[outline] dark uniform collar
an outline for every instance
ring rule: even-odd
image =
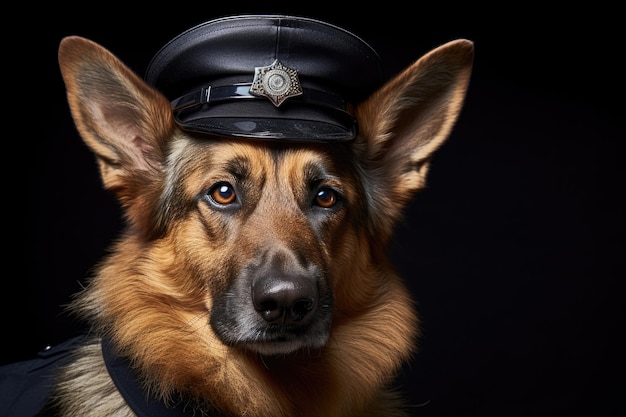
[[[162,402],[156,399],[143,390],[135,372],[131,367],[128,359],[116,355],[111,345],[111,341],[104,337],[101,344],[102,348],[103,356],[108,372],[116,386],[128,405],[138,417],[185,417],[194,415],[193,409],[180,402],[172,406],[167,406]],[[216,413],[204,414],[205,415],[217,417]]]

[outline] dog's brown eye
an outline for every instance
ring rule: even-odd
[[[216,203],[226,205],[224,204],[229,204],[233,202],[236,198],[236,193],[230,185],[225,183],[220,183],[222,184],[218,184],[211,189],[209,193],[211,197]]]
[[[329,188],[322,188],[317,192],[315,199],[315,203],[319,206],[323,208],[329,208],[334,206],[337,202],[337,195],[335,191]]]

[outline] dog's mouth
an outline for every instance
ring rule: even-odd
[[[324,347],[328,340],[329,332],[324,332],[324,334],[310,335],[304,335],[294,336],[281,331],[275,336],[270,336],[266,334],[264,338],[238,344],[246,350],[255,352],[265,356],[274,356],[289,355],[301,351],[311,351]]]
[[[332,300],[330,296],[326,296],[323,300],[318,300],[314,308],[310,308],[305,315],[293,315],[283,311],[281,314],[273,310],[272,314],[267,314],[267,311],[259,311],[245,304],[238,309],[232,298],[225,298],[232,302],[216,303],[211,316],[211,324],[218,337],[227,345],[244,349],[268,356],[291,354],[301,350],[314,350],[323,347],[327,342],[329,338],[332,319]],[[271,318],[276,315],[276,319]]]

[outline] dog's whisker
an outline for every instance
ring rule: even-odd
[[[266,363],[265,356],[259,354],[258,356],[260,361],[267,370],[270,370],[270,368],[268,364]]]
[[[202,320],[204,320],[206,325],[208,326],[208,319],[210,316],[210,312],[206,311],[201,313],[200,313],[195,316],[187,321],[183,325],[179,330],[180,330],[186,333],[187,329],[191,329],[192,333],[198,331],[197,326],[195,326],[196,323]]]

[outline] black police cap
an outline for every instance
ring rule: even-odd
[[[353,139],[357,133],[358,125],[350,109],[381,85],[383,78],[382,64],[376,52],[359,37],[339,27],[314,19],[282,15],[243,15],[216,19],[191,28],[170,41],[151,59],[145,79],[170,99],[177,122],[184,130],[233,137],[307,141],[341,141]]]

